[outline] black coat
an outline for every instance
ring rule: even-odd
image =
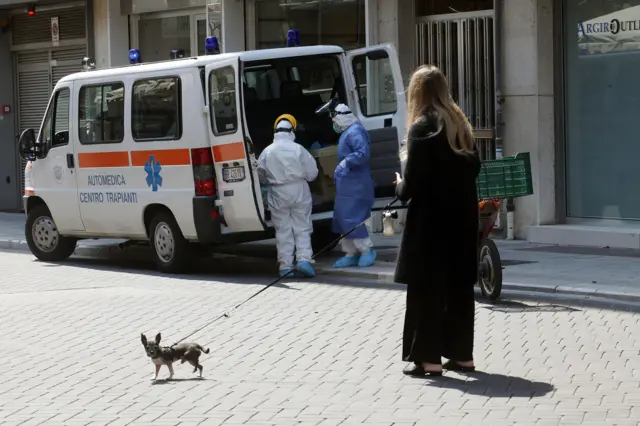
[[[447,140],[445,128],[438,132],[438,120],[430,115],[422,118],[410,128],[408,135],[409,143],[409,153],[403,179],[396,187],[396,194],[402,203],[410,201],[406,218],[395,276],[395,281],[399,283],[425,285],[474,285],[477,279],[477,261],[479,216],[476,181],[480,168],[479,156],[458,154],[452,150]],[[425,283],[425,276],[438,277],[448,276],[447,283]],[[430,273],[426,275],[425,268],[429,268]]]

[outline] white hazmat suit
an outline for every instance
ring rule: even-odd
[[[282,119],[276,123],[273,143],[262,152],[258,160],[258,167],[262,176],[269,185],[268,196],[268,203],[275,230],[280,274],[284,276],[289,275],[292,271],[294,263],[294,251],[296,256],[298,270],[308,276],[316,275],[310,263],[313,253],[311,243],[312,223],[311,219],[312,205],[312,197],[308,182],[315,180],[318,174],[318,170],[315,159],[304,147],[295,142],[294,126],[288,119]]]

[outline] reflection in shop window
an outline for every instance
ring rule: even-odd
[[[124,85],[121,83],[113,83],[108,85],[88,86],[84,86],[80,89],[79,98],[79,139],[82,144],[90,144],[113,143],[122,142],[124,135]]]
[[[131,106],[132,110],[132,135],[135,141],[176,140],[181,139],[182,131],[181,86],[179,77],[162,78],[139,80],[134,83]]]
[[[372,116],[395,113],[397,109],[397,98],[390,60],[386,51],[380,50],[361,55],[355,56],[352,63],[355,75],[360,107],[362,112],[366,116]]]

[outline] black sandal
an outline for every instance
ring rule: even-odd
[[[475,366],[463,366],[458,363],[458,362],[450,360],[443,365],[443,369],[448,371],[461,372],[473,372],[477,369],[476,368]]]
[[[413,364],[414,366],[403,369],[403,374],[413,377],[423,377],[427,376],[436,377],[442,376],[442,371],[429,371],[424,369],[422,365]]]

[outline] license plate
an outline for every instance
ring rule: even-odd
[[[223,171],[223,180],[228,183],[241,181],[245,179],[245,168],[241,166],[239,167],[235,167],[223,168],[222,173]]]

